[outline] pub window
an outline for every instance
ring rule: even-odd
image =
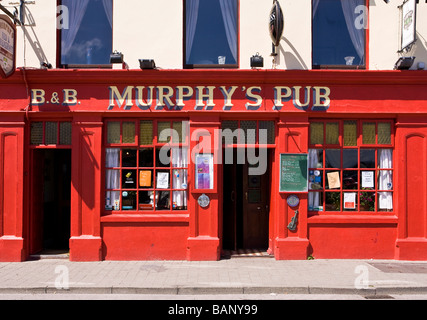
[[[71,122],[45,121],[38,122],[32,122],[30,130],[30,144],[33,146],[46,146],[51,145],[70,146],[72,143],[71,139],[72,133],[72,126]]]
[[[367,0],[313,0],[312,5],[312,16],[313,68],[365,68],[366,64],[366,40],[367,18]]]
[[[126,212],[132,211],[141,212],[171,212],[181,210],[187,210],[188,160],[188,122],[184,121],[146,120],[134,121],[125,120],[121,121],[108,121],[106,125],[105,172],[105,211]]]
[[[188,68],[203,67],[223,68],[228,67],[238,68],[238,0],[185,0],[184,36],[185,42],[184,63],[184,67]]]
[[[61,3],[65,8],[62,12],[62,18],[60,32],[60,41],[59,45],[60,55],[60,64],[64,67],[86,67],[90,66],[105,67],[110,66],[109,61],[112,50],[112,34],[113,12],[113,0],[62,0]],[[62,20],[67,18],[67,22]]]
[[[393,159],[394,142],[393,125],[392,121],[366,120],[320,120],[310,122],[309,163],[309,211],[326,212],[388,212],[393,211],[394,182],[393,178],[394,174]]]

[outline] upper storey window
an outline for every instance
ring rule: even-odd
[[[184,64],[186,68],[203,67],[214,67],[218,68],[233,67],[238,67],[238,0],[185,0],[185,18],[184,37],[185,41]]]
[[[313,0],[313,68],[366,68],[366,41],[367,19],[367,11],[366,0]]]
[[[66,12],[62,15],[69,20],[63,26],[60,31],[60,65],[66,67],[81,67],[109,65],[109,60],[112,49],[113,0],[62,0],[62,5]]]

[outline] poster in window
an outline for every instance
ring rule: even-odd
[[[157,184],[156,182],[157,189],[168,189],[169,187],[169,173],[167,172],[157,172]]]
[[[352,192],[353,193],[344,193],[344,209],[355,209],[356,207],[356,193]]]
[[[329,172],[327,173],[327,177],[328,181],[329,189],[338,189],[341,187],[340,180],[340,176],[338,171],[334,172]]]
[[[151,188],[152,174],[151,170],[142,170],[140,171],[139,180],[139,186],[142,187],[146,187]]]
[[[374,188],[374,172],[372,171],[362,171],[362,188]]]
[[[198,154],[196,157],[196,179],[195,183],[196,185],[196,189],[213,189],[213,154]]]

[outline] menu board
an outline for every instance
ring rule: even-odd
[[[280,192],[308,192],[308,154],[280,154]]]

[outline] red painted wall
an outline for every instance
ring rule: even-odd
[[[269,119],[277,121],[276,144],[272,159],[269,250],[277,259],[305,259],[310,253],[316,258],[361,258],[427,260],[427,89],[427,71],[341,71],[215,70],[211,71],[199,70],[124,71],[118,70],[28,70],[26,74],[30,90],[43,90],[43,100],[40,92],[27,96],[21,70],[0,83],[0,261],[21,261],[27,258],[30,214],[28,206],[24,206],[30,193],[23,193],[25,172],[31,168],[29,156],[28,122],[34,120],[71,119],[73,126],[70,260],[77,261],[157,259],[218,260],[221,252],[222,220],[222,189],[223,183],[221,166],[215,166],[215,190],[195,190],[192,181],[194,167],[190,162],[189,195],[188,212],[175,215],[144,215],[140,214],[105,215],[103,189],[103,126],[106,118],[128,118],[183,117],[190,120],[190,135],[201,129],[211,132],[221,127],[221,119]],[[357,215],[339,214],[308,217],[307,206],[307,193],[300,193],[299,221],[297,230],[292,232],[286,228],[295,213],[286,203],[287,193],[278,193],[279,153],[306,153],[308,149],[308,131],[310,118],[394,119],[396,123],[395,138],[395,205],[393,214]],[[109,110],[111,85],[120,91],[128,87],[146,86],[166,87],[187,86],[193,88],[215,86],[212,109],[196,110],[196,94],[190,97],[181,109],[167,110],[147,110],[136,107],[135,95],[126,109],[126,98],[121,107],[117,103]],[[330,89],[330,104],[321,111],[311,110],[316,97],[312,95],[316,86]],[[275,87],[290,87],[291,91],[285,90],[281,108],[274,109]],[[207,208],[200,208],[196,200],[203,193],[209,194],[211,202]],[[236,88],[232,99],[228,101],[219,88]],[[254,111],[246,108],[255,103],[254,94],[259,95],[261,103]],[[310,102],[303,108],[305,87],[310,93]],[[190,149],[199,148],[199,141],[191,141]],[[216,150],[212,139],[206,147]],[[34,103],[26,110],[30,98]],[[248,96],[249,88],[255,88]]]

